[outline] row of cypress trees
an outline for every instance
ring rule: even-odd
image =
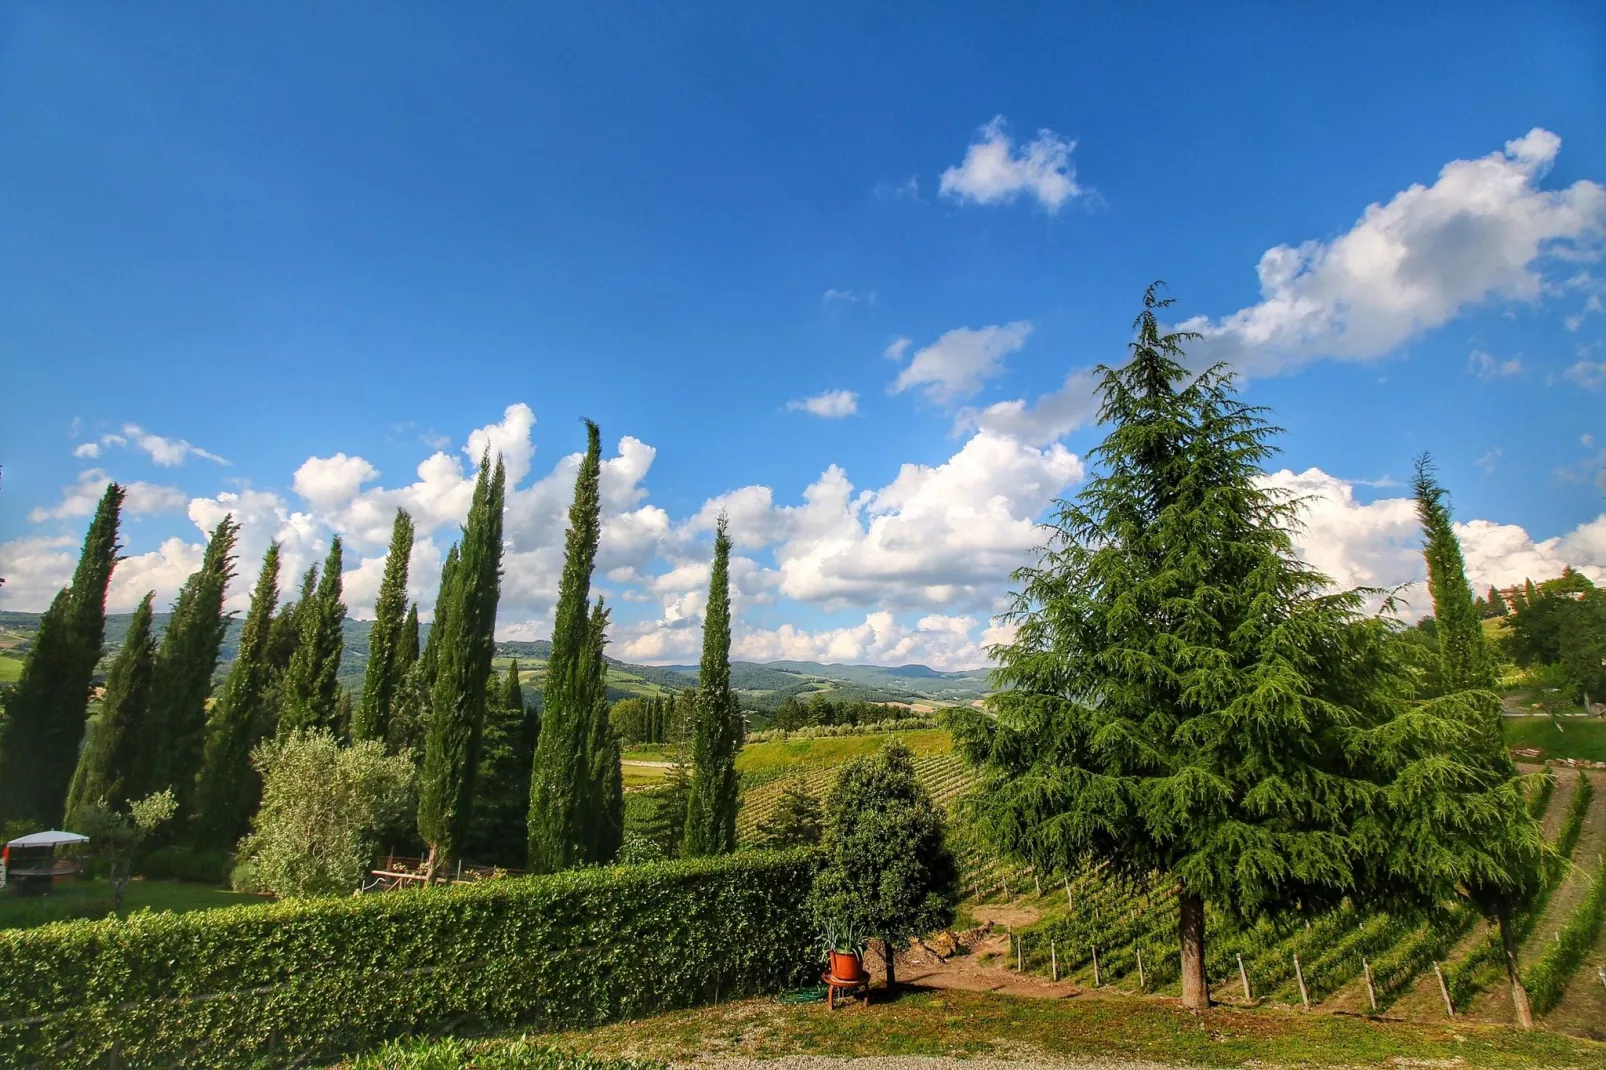
[[[186,841],[204,849],[226,849],[247,831],[261,791],[250,755],[263,737],[320,730],[354,740],[377,740],[421,756],[418,830],[433,872],[463,859],[466,851],[542,872],[613,861],[623,841],[623,803],[618,741],[608,715],[605,647],[609,608],[589,591],[600,534],[600,431],[587,421],[588,445],[577,476],[544,695],[544,731],[526,710],[516,662],[502,681],[491,672],[503,548],[505,472],[501,459],[482,458],[467,521],[443,563],[435,619],[421,650],[418,611],[406,596],[414,531],[410,515],[398,509],[377,602],[363,687],[356,703],[338,682],[343,640],[342,544],[336,535],[323,562],[304,573],[296,601],[279,606],[280,546],[269,545],[253,586],[236,658],[215,697],[211,683],[230,616],[223,609],[239,527],[227,516],[210,535],[201,567],[184,583],[158,642],[151,593],[142,600],[109,671],[101,705],[81,749],[91,676],[102,649],[105,593],[116,558],[121,487],[110,485],[86,536],[78,572],[44,617],[20,683],[8,696],[0,744],[0,818],[70,824],[101,801],[115,808],[165,786],[175,790]],[[716,538],[700,685],[694,696],[695,768],[684,836],[687,854],[733,850],[739,715],[729,684],[729,537],[722,517]]]

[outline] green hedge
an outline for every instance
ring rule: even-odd
[[[440,1040],[389,1044],[382,1050],[345,1065],[341,1070],[669,1070],[668,1064],[652,1061],[605,1059],[585,1054],[556,1050],[522,1039],[507,1041],[466,1041],[454,1038]]]
[[[0,935],[0,1065],[37,1067],[112,1065],[131,1067],[271,1065],[368,1049],[397,1036],[527,1025],[547,1030],[581,1026],[795,985],[815,966],[815,938],[804,906],[819,856],[808,850],[584,870],[464,886],[177,914],[141,912],[124,919],[68,922]]]

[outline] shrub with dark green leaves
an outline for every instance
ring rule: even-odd
[[[820,856],[803,852],[753,853],[639,866],[600,867],[471,885],[186,913],[137,913],[127,918],[71,922],[0,934],[0,1066],[47,1067],[104,1065],[114,1052],[125,1067],[278,1065],[372,1049],[392,1037],[530,1025],[545,1030],[583,1026],[780,988],[804,981],[815,959],[815,933],[806,905]]]

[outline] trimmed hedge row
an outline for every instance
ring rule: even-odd
[[[380,1051],[347,1064],[342,1070],[669,1070],[668,1064],[651,1061],[600,1058],[586,1054],[552,1049],[526,1040],[474,1042],[445,1037],[441,1040],[390,1044]]]
[[[142,912],[123,919],[69,922],[0,934],[0,1065],[54,1067],[119,1063],[123,1066],[230,1066],[340,1055],[407,1035],[523,1025],[554,1029],[588,1025],[792,985],[804,980],[815,961],[815,937],[805,903],[820,856],[805,850],[585,870],[472,885],[177,914]]]

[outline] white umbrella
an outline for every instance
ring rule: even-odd
[[[85,843],[89,841],[89,837],[79,834],[61,831],[44,831],[23,836],[8,842],[5,846],[15,848],[38,847],[52,847],[69,844]]]

